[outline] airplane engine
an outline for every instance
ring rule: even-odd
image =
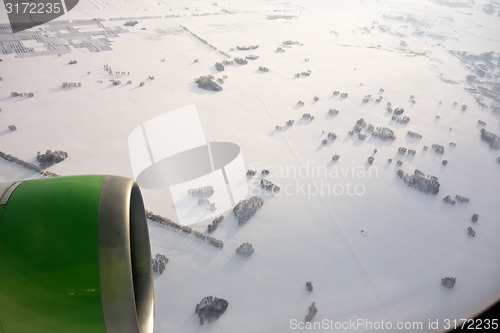
[[[152,333],[154,324],[154,301],[150,243],[143,201],[138,185],[130,179],[113,176],[71,176],[39,179],[0,185],[0,333],[29,332],[61,332]]]

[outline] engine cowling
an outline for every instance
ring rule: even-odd
[[[153,333],[154,317],[154,297],[149,236],[143,201],[138,185],[130,179],[113,176],[72,176],[31,180],[8,184],[0,184],[0,333],[25,332],[111,332]]]

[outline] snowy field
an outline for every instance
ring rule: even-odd
[[[97,52],[68,45],[69,53],[40,56],[0,54],[0,151],[36,164],[37,151],[58,150],[68,152],[70,158],[47,169],[61,175],[88,174],[113,174],[133,178],[127,141],[132,130],[153,117],[193,103],[197,108],[207,141],[228,141],[240,145],[246,169],[258,170],[256,176],[248,178],[249,194],[264,198],[264,206],[242,227],[230,211],[212,236],[225,242],[221,250],[189,235],[149,222],[152,252],[166,255],[170,260],[163,274],[155,276],[155,332],[299,332],[312,301],[319,310],[312,322],[334,332],[336,325],[352,321],[361,324],[351,331],[387,331],[389,322],[394,331],[442,331],[462,318],[469,318],[500,298],[500,165],[496,160],[500,153],[481,140],[481,128],[500,136],[500,5],[498,1],[460,0],[397,1],[393,0],[289,1],[132,1],[82,0],[72,11],[51,23],[30,29],[58,44],[66,41],[49,30],[63,19],[78,30],[80,20],[98,18],[104,28],[120,28],[125,31],[107,40],[112,50]],[[208,294],[228,300],[229,308],[218,320],[201,326],[193,308]],[[415,169],[437,178],[441,186],[437,196],[410,188],[396,175],[399,169],[412,175]],[[169,196],[163,191],[143,189],[146,209],[167,217],[174,216]],[[365,140],[349,134],[360,118],[376,127],[393,129],[396,139],[385,141],[372,137],[364,127]],[[38,178],[40,175],[0,159],[0,182]],[[208,74],[223,80],[221,92],[198,89],[194,79]],[[233,64],[218,73],[214,63],[251,55],[259,56],[245,65]],[[268,179],[282,188],[277,194],[260,189],[260,171],[269,169]],[[396,123],[387,108],[388,101],[393,109],[400,106],[411,120],[405,124]],[[244,241],[252,244],[256,252],[247,259],[234,252]],[[471,202],[451,205],[442,201],[445,195],[469,197]],[[451,290],[440,284],[443,277],[456,277],[456,285]],[[190,227],[207,235],[208,220]],[[61,88],[62,81],[81,83],[81,88]],[[34,92],[34,97],[11,97],[11,92]],[[399,147],[415,150],[414,156],[397,152]],[[435,153],[432,144],[443,145],[445,154]],[[0,11],[0,24],[8,23],[4,9]],[[420,139],[407,136],[409,130],[423,135]],[[304,286],[310,280],[315,288],[310,294]],[[41,43],[27,42],[26,47],[42,48]],[[259,48],[238,51],[237,46],[255,46]],[[467,234],[468,226],[476,230],[475,238]],[[336,91],[348,93],[346,99],[332,93]],[[334,141],[326,137],[330,131],[338,136]],[[305,112],[314,116],[314,120],[303,119]],[[82,25],[82,32],[92,31],[92,27]],[[16,125],[17,131],[8,131],[8,125]],[[337,115],[328,114],[330,109],[340,110]],[[104,69],[105,64],[113,69],[112,75]],[[480,220],[470,222],[476,212]],[[123,26],[134,19],[137,25]]]

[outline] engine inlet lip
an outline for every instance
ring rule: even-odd
[[[154,325],[154,303],[153,276],[151,264],[151,254],[148,229],[144,206],[140,190],[137,184],[130,179],[114,176],[107,176],[102,185],[99,203],[97,246],[98,250],[99,279],[104,325],[107,333],[121,332],[140,333],[152,333]]]

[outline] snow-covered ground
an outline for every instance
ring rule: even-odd
[[[127,140],[131,130],[159,114],[195,103],[208,141],[227,141],[240,145],[247,169],[270,169],[268,179],[282,187],[277,195],[260,190],[260,175],[248,179],[249,193],[263,197],[265,204],[247,224],[240,227],[230,211],[212,236],[225,242],[221,250],[197,239],[150,222],[152,252],[166,255],[170,260],[163,274],[155,278],[155,332],[286,332],[300,329],[295,323],[303,321],[309,305],[315,301],[318,312],[313,323],[360,321],[359,331],[371,331],[383,323],[414,325],[412,331],[444,330],[447,321],[469,318],[500,297],[500,209],[498,196],[500,164],[495,160],[500,154],[481,141],[479,120],[486,122],[485,129],[499,135],[498,101],[483,96],[483,108],[465,88],[475,87],[465,80],[492,54],[497,66],[488,68],[481,80],[499,94],[500,6],[496,1],[263,1],[126,1],[84,0],[62,18],[81,31],[90,29],[77,20],[99,18],[104,27],[128,30],[110,39],[112,50],[97,52],[71,47],[68,54],[29,57],[0,54],[0,150],[34,163],[38,151],[64,150],[70,158],[48,169],[61,175],[84,174],[112,174],[132,177]],[[207,294],[228,300],[228,311],[215,322],[201,326],[194,312],[195,305]],[[415,169],[436,177],[441,185],[438,195],[422,193],[405,185],[395,174],[399,168],[412,175]],[[369,135],[364,141],[348,134],[360,118],[377,127],[391,127],[397,139],[383,142]],[[172,205],[162,191],[142,190],[147,210],[172,217]],[[39,177],[34,173],[0,159],[0,182]],[[199,89],[193,79],[208,74],[224,79],[223,90],[215,93]],[[223,52],[233,57],[260,56],[246,65],[227,65],[224,72],[216,72],[215,63],[227,59]],[[409,124],[397,124],[386,110],[387,101],[411,118]],[[247,259],[234,252],[243,242],[251,242],[256,252]],[[448,194],[469,196],[469,203],[446,204],[441,199]],[[453,290],[441,286],[441,279],[449,275],[458,278]],[[474,64],[461,61],[456,52],[478,55]],[[9,96],[12,91],[34,92],[34,98]],[[81,82],[81,88],[61,89],[61,82]],[[415,156],[398,154],[399,146],[416,150]],[[128,74],[116,76],[104,71],[104,65]],[[205,234],[209,221],[191,226]],[[50,35],[50,24],[31,29]],[[337,133],[336,140],[321,144],[329,132]],[[430,148],[434,144],[445,146],[443,156]],[[423,134],[420,140],[407,137],[408,130]],[[260,45],[256,50],[240,51],[237,46]],[[304,285],[311,280],[315,290],[309,294]],[[350,94],[346,99],[332,94],[335,90]],[[473,238],[466,233],[469,225],[478,233]],[[301,44],[284,47],[283,41],[296,41]],[[302,118],[304,112],[315,116],[311,122]],[[124,22],[138,20],[137,26],[125,27]],[[217,49],[206,45],[188,31],[201,37]],[[327,113],[332,107],[340,111],[336,117]],[[0,23],[7,23],[6,14],[1,10]],[[473,213],[479,214],[479,222],[471,223]],[[368,93],[373,97],[368,103],[361,102]],[[118,79],[123,83],[115,87],[110,80]],[[270,69],[267,73],[258,71],[259,65]],[[6,127],[13,124],[18,128],[12,133]],[[296,121],[290,128],[284,124],[291,119]],[[375,157],[372,166],[366,162],[369,156]],[[309,70],[311,76],[294,76]],[[331,162],[334,154],[341,156],[337,162]],[[438,320],[439,327],[428,326]]]

